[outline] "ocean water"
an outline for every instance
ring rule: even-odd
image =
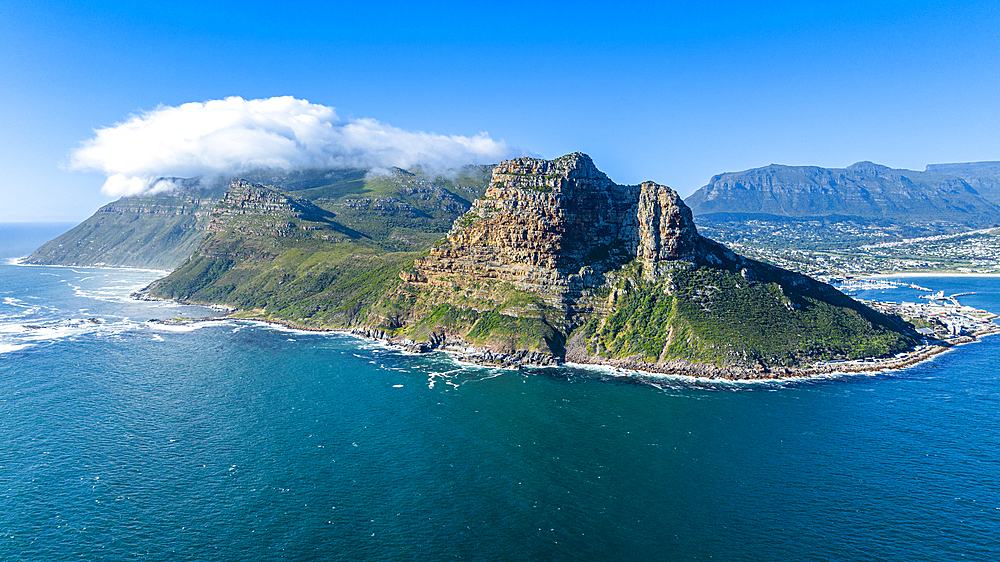
[[[3,262],[0,279],[0,561],[109,560],[1000,560],[1000,338],[986,338],[902,372],[780,383],[710,383],[669,378],[654,384],[608,379],[598,372],[565,368],[516,371],[464,367],[439,354],[412,356],[343,335],[299,332],[250,322],[219,321],[169,328],[148,319],[209,316],[211,309],[130,300],[127,294],[160,275],[150,271],[18,266]],[[1000,278],[928,278],[915,283],[948,293],[976,291],[962,302],[1000,312]],[[0,254],[23,255],[38,230],[0,230]],[[914,299],[904,291],[889,291],[886,300]]]

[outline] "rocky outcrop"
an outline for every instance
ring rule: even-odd
[[[240,179],[234,179],[224,197],[212,211],[209,231],[219,232],[229,228],[248,235],[286,237],[291,235],[296,227],[295,219],[311,221],[320,220],[330,214],[308,201],[290,197],[270,188]]]
[[[645,182],[640,187],[636,214],[638,239],[636,257],[643,261],[646,271],[652,276],[658,275],[660,262],[668,262],[676,260],[692,260],[705,254],[704,246],[694,224],[692,213],[674,190],[651,182]]]
[[[383,330],[370,328],[357,328],[349,330],[351,334],[370,339],[379,340],[411,353],[426,353],[436,350],[444,351],[464,362],[487,366],[497,366],[507,368],[519,368],[525,366],[554,366],[562,363],[561,359],[549,353],[527,350],[496,350],[472,345],[458,337],[450,336],[438,331],[430,334],[426,341],[418,341],[392,336]]]
[[[697,260],[704,252],[689,210],[673,189],[651,182],[636,186],[614,184],[584,153],[574,153],[555,160],[520,158],[501,163],[494,169],[489,189],[455,225],[445,240],[415,264],[416,273],[403,278],[408,281],[421,280],[433,284],[470,286],[478,283],[501,282],[542,297],[549,305],[571,312],[588,301],[588,290],[604,285],[606,274],[638,258],[653,275],[667,262]]]

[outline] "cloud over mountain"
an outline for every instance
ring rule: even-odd
[[[261,167],[288,170],[314,168],[408,168],[419,165],[435,168],[446,168],[475,163],[491,163],[522,154],[502,141],[495,141],[484,132],[471,137],[408,131],[371,119],[340,120],[333,108],[288,96],[251,100],[236,97],[155,108],[109,127],[96,129],[95,136],[70,153],[70,170],[101,171],[108,176],[101,190],[108,195],[119,196],[169,189],[173,184],[160,178],[169,177],[218,177]]]

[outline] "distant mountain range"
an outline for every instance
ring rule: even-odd
[[[985,162],[932,164],[926,167],[926,171],[951,175],[961,178],[967,182],[986,199],[1000,206],[1000,161],[987,161]]]
[[[704,186],[686,199],[694,214],[715,220],[756,218],[761,219],[833,217],[843,220],[880,221],[896,224],[918,223],[959,228],[976,228],[1000,223],[1000,162],[931,165],[924,172],[891,168],[869,162],[860,162],[844,168],[825,168],[813,166],[788,166],[773,164],[765,167],[716,175]]]

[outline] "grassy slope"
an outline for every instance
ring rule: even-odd
[[[266,260],[234,260],[221,255],[198,254],[166,278],[155,283],[151,291],[154,296],[196,302],[226,305],[240,309],[249,315],[293,322],[304,326],[325,327],[345,327],[367,317],[372,305],[399,283],[398,271],[412,263],[415,253],[377,253],[368,245],[352,241],[342,241],[309,248],[304,245],[290,244],[276,251],[274,257]]]
[[[202,201],[196,199],[163,195],[159,196],[125,198],[107,205],[78,226],[42,246],[28,258],[28,263],[71,265],[103,264],[113,266],[171,269],[183,263],[193,252],[204,236],[208,213],[215,200]],[[195,211],[204,215],[196,217]]]
[[[241,215],[227,218],[224,228],[209,235],[190,259],[169,276],[155,283],[148,292],[157,297],[231,306],[242,310],[244,314],[318,327],[345,327],[360,324],[391,324],[390,318],[398,314],[398,304],[386,299],[400,283],[399,272],[411,266],[417,255],[439,239],[470,203],[485,187],[486,170],[475,169],[451,179],[422,177],[402,172],[365,179],[363,174],[347,173],[331,178],[321,174],[298,174],[287,191],[289,196],[306,196],[328,213],[322,216],[297,216],[287,213]],[[267,231],[272,224],[293,224],[287,236],[271,236]]]
[[[456,279],[452,286],[428,287],[402,283],[380,303],[375,319],[379,328],[417,340],[428,339],[431,334],[437,332],[459,337],[474,344],[506,351],[522,349],[562,355],[565,342],[565,334],[556,327],[564,313],[546,305],[538,296],[495,281],[466,282]]]
[[[711,363],[722,366],[800,366],[820,360],[882,356],[902,351],[918,343],[918,338],[905,323],[878,313],[823,284],[755,262],[748,262],[753,273],[749,281],[732,265],[703,265],[695,269],[679,269],[653,283],[636,278],[621,280],[619,288],[624,290],[615,303],[613,311],[604,322],[595,319],[584,328],[590,353],[609,358],[633,358],[652,363],[674,360]]]

